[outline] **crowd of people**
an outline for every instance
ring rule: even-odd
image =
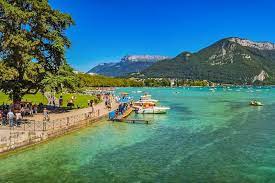
[[[20,126],[23,122],[28,120],[23,120],[27,117],[31,117],[39,113],[44,115],[43,116],[43,120],[45,121],[49,121],[50,119],[50,115],[48,114],[54,110],[58,109],[63,106],[63,98],[64,97],[60,96],[57,101],[54,95],[50,95],[46,98],[48,99],[48,103],[46,106],[41,103],[37,105],[38,104],[34,104],[34,105],[30,102],[18,102],[10,105],[4,104],[0,107],[0,126],[9,126],[11,127],[16,126]],[[92,107],[92,114],[94,111],[94,106],[96,103],[96,101],[104,101],[105,107],[110,110],[112,109],[112,102],[114,99],[118,101],[112,93],[102,93],[97,95],[97,100],[88,100],[88,107]],[[67,102],[67,107],[71,108],[74,107],[74,104],[76,100],[76,96],[72,96]]]
[[[54,96],[56,95],[50,94],[46,95],[45,95],[48,101],[48,105],[50,106],[57,107],[62,107],[63,105],[63,98],[62,94],[61,97],[60,95],[58,99]],[[74,100],[74,97],[72,97],[72,100]],[[73,101],[72,102],[73,104]]]
[[[20,126],[25,116],[32,116],[38,113],[38,111],[42,109],[43,105],[44,104],[35,105],[37,104],[32,105],[32,103],[28,102],[21,102],[19,103],[12,104],[10,105],[4,104],[1,106],[0,107],[0,125],[4,126],[8,126],[8,125],[12,127],[15,126]]]

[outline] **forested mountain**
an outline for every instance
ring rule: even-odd
[[[129,55],[131,56],[126,56],[122,58],[120,62],[114,63],[105,63],[98,65],[87,72],[90,73],[99,74],[101,75],[117,77],[121,76],[125,76],[131,73],[137,72],[141,72],[152,65],[156,62],[163,60],[168,58],[169,57],[161,56],[141,55]]]
[[[275,44],[267,42],[254,42],[246,39],[236,38],[227,38],[219,41],[210,46],[195,53],[184,52],[172,59],[168,59],[154,64],[148,68],[142,73],[144,77],[169,78],[176,78],[196,80],[207,80],[219,83],[240,84],[267,83],[274,83],[275,69]]]

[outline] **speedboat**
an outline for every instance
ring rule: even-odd
[[[141,100],[146,100],[151,99],[152,96],[148,94],[146,94],[140,97]]]
[[[153,98],[152,100],[151,95],[146,94],[140,97],[140,102],[145,102],[143,103],[148,102],[152,102],[156,103],[159,101],[154,99]]]
[[[139,102],[144,103],[148,102],[157,103],[158,101],[159,100],[151,99],[143,99],[145,100],[142,99],[140,100],[139,101]]]
[[[134,103],[133,104],[133,108],[136,110],[138,110],[142,108],[147,108],[154,107],[157,105],[153,102],[143,101],[139,100],[141,101],[138,101]]]
[[[257,101],[251,101],[250,104],[252,106],[263,106],[263,104],[261,102]]]
[[[143,101],[139,100],[141,101],[138,101],[133,104],[133,108],[134,108],[136,113],[141,114],[163,114],[167,112],[170,108],[168,107],[163,107],[155,106],[157,105],[153,102]]]
[[[136,102],[134,102],[133,106],[146,106],[144,105],[149,106],[155,106],[155,102],[150,101],[146,101],[140,100]]]
[[[141,114],[163,114],[167,113],[167,110],[171,109],[168,107],[163,107],[151,106],[153,107],[143,108],[144,107],[136,108],[135,112],[136,110],[136,113]]]

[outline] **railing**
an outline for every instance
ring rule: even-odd
[[[71,127],[81,125],[79,124],[84,124],[88,125],[89,121],[94,120],[96,120],[99,116],[100,118],[100,110],[98,109],[97,111],[84,113],[70,116],[58,119],[47,121],[26,121],[22,122],[19,126],[9,127],[8,123],[7,126],[0,126],[0,130],[2,128],[12,129],[10,130],[27,131],[47,131],[54,130],[67,129]]]
[[[30,121],[32,120],[23,121],[19,126],[9,127],[9,124],[6,122],[4,126],[0,125],[0,155],[2,151],[3,152],[27,145],[37,143],[46,139],[64,134],[72,130],[83,127],[87,126],[98,120],[99,118],[104,116],[104,114],[108,114],[108,110],[99,110],[99,109],[92,112],[80,113],[80,114],[68,116],[61,118],[48,121]],[[3,122],[0,120],[0,124]],[[16,121],[13,122],[16,124]]]

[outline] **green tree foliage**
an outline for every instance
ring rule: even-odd
[[[71,45],[65,34],[65,30],[74,23],[70,15],[62,13],[60,11],[52,9],[47,0],[0,0],[0,56],[2,72],[0,74],[0,88],[14,100],[21,100],[24,95],[31,93],[35,93],[46,86],[41,82],[47,77],[56,75],[59,71],[59,68],[66,63],[65,58],[65,49]],[[7,78],[9,72],[12,73]]]
[[[136,80],[118,78],[114,78],[98,75],[81,74],[77,74],[79,82],[78,85],[79,88],[90,87],[129,87],[127,86],[138,87],[143,86],[143,84],[142,82],[134,81]]]
[[[169,80],[167,79],[145,79],[144,81],[144,85],[148,87],[161,87],[170,86],[171,84]]]
[[[72,69],[68,64],[63,64],[65,65],[62,65],[56,74],[48,74],[42,82],[42,84],[45,86],[45,90],[48,91],[62,92],[64,91],[73,92],[77,90],[77,83],[79,82],[79,78],[77,76],[73,71],[73,67]]]
[[[13,73],[17,72],[15,70],[11,68],[6,66],[6,64],[2,61],[0,61],[0,81],[11,80],[15,78],[15,74]],[[0,89],[1,87],[1,81],[0,83]]]
[[[176,80],[176,85],[179,86],[208,86],[209,84],[209,82],[205,80],[204,81],[196,80],[178,80],[177,82]]]

